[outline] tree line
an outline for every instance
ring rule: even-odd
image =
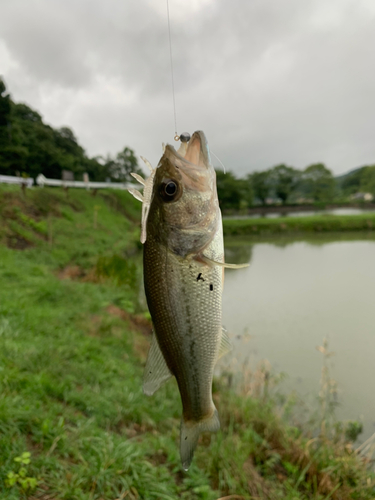
[[[0,174],[9,175],[21,175],[35,177],[40,173],[49,178],[61,178],[63,169],[73,172],[77,180],[82,179],[83,173],[88,172],[91,181],[132,181],[131,172],[142,173],[133,150],[127,146],[115,156],[108,155],[104,158],[99,156],[90,158],[69,127],[54,128],[44,123],[40,114],[25,104],[14,102],[7,90],[4,80],[0,77]],[[217,171],[217,184],[219,200],[222,208],[232,210],[246,209],[256,204],[279,203],[283,204],[322,203],[348,200],[351,195],[360,192],[366,192],[375,195],[375,165],[365,166],[335,178],[330,170],[322,162],[307,166],[303,171],[284,164],[277,165],[264,171],[256,171],[238,179],[233,172]]]
[[[375,165],[365,166],[335,178],[330,170],[322,163],[316,163],[299,170],[284,164],[277,165],[266,170],[253,172],[242,178],[238,178],[231,172],[217,171],[217,179],[218,195],[222,209],[230,209],[237,210],[249,208],[255,205],[278,204],[295,204],[345,202],[350,201],[356,193],[370,193],[375,197]]]
[[[88,172],[91,181],[130,181],[130,172],[141,173],[134,151],[127,146],[114,157],[109,155],[104,158],[99,156],[90,158],[79,143],[72,130],[68,127],[54,128],[44,123],[40,114],[25,104],[21,103],[15,103],[7,91],[4,80],[0,77],[0,174],[7,175],[21,175],[35,178],[41,172],[46,178],[61,178],[63,170],[72,171],[77,180],[82,179],[83,173]]]

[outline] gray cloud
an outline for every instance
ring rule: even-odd
[[[170,4],[178,131],[204,129],[212,148],[226,166],[241,175],[255,169],[262,169],[284,161],[301,169],[314,161],[324,161],[336,174],[375,160],[374,85],[375,7],[372,0],[284,0],[232,0],[193,0],[189,3],[178,0],[168,0]],[[142,0],[131,2],[88,0],[3,0],[0,22],[0,68],[15,99],[25,101],[42,112],[46,120],[57,126],[66,124],[72,127],[90,154],[115,153],[127,144],[156,163],[161,151],[160,142],[172,142],[174,132],[166,9],[165,1]]]

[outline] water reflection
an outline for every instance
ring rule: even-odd
[[[251,364],[256,364],[262,358],[268,359],[275,370],[288,373],[287,390],[297,389],[302,396],[318,394],[322,357],[315,347],[322,344],[323,338],[329,338],[330,349],[336,353],[332,360],[332,375],[338,381],[340,406],[338,416],[344,419],[362,419],[365,427],[364,436],[370,436],[375,430],[375,401],[372,383],[375,377],[375,365],[373,361],[375,350],[375,326],[373,313],[375,301],[375,235],[371,233],[309,236],[297,239],[290,237],[246,241],[233,239],[226,241],[226,259],[231,262],[252,262],[249,268],[236,271],[227,270],[226,274],[223,301],[223,322],[234,337],[234,356],[240,364],[249,359]]]
[[[225,247],[225,261],[229,263],[250,263],[252,256],[252,252],[253,244],[249,243],[241,245],[235,244],[235,241],[231,246],[231,242],[228,241]]]
[[[308,245],[316,246],[320,246],[336,242],[365,241],[375,241],[375,231],[357,232],[345,232],[317,233],[301,235],[271,235],[244,237],[225,237],[225,255],[230,257],[231,261],[235,263],[250,262],[252,253],[253,246],[263,243],[267,243],[277,247],[282,248],[302,242]],[[246,251],[249,255],[249,260],[243,260],[247,254]],[[229,262],[229,259],[225,259]]]

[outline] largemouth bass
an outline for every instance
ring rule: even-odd
[[[219,357],[230,349],[230,343],[222,324],[222,298],[224,266],[233,267],[244,267],[224,264],[224,252],[222,222],[216,187],[216,175],[210,159],[209,149],[204,133],[200,131],[194,133],[189,143],[182,143],[177,153],[172,146],[167,145],[158,166],[147,181],[135,176],[145,186],[143,196],[132,189],[132,194],[144,202],[141,239],[144,243],[144,284],[147,301],[153,323],[154,333],[145,369],[143,387],[145,394],[151,395],[170,377],[175,376],[180,391],[183,409],[180,436],[180,452],[183,469],[188,470],[201,432],[207,431],[216,432],[220,426],[218,414],[212,399],[212,382],[214,367]]]

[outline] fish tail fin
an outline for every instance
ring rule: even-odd
[[[200,434],[203,432],[215,432],[219,430],[220,424],[218,413],[215,407],[211,417],[205,419],[199,422],[186,421],[182,418],[181,422],[180,441],[180,455],[183,469],[186,471],[188,470],[193,458],[194,452],[196,448]]]

